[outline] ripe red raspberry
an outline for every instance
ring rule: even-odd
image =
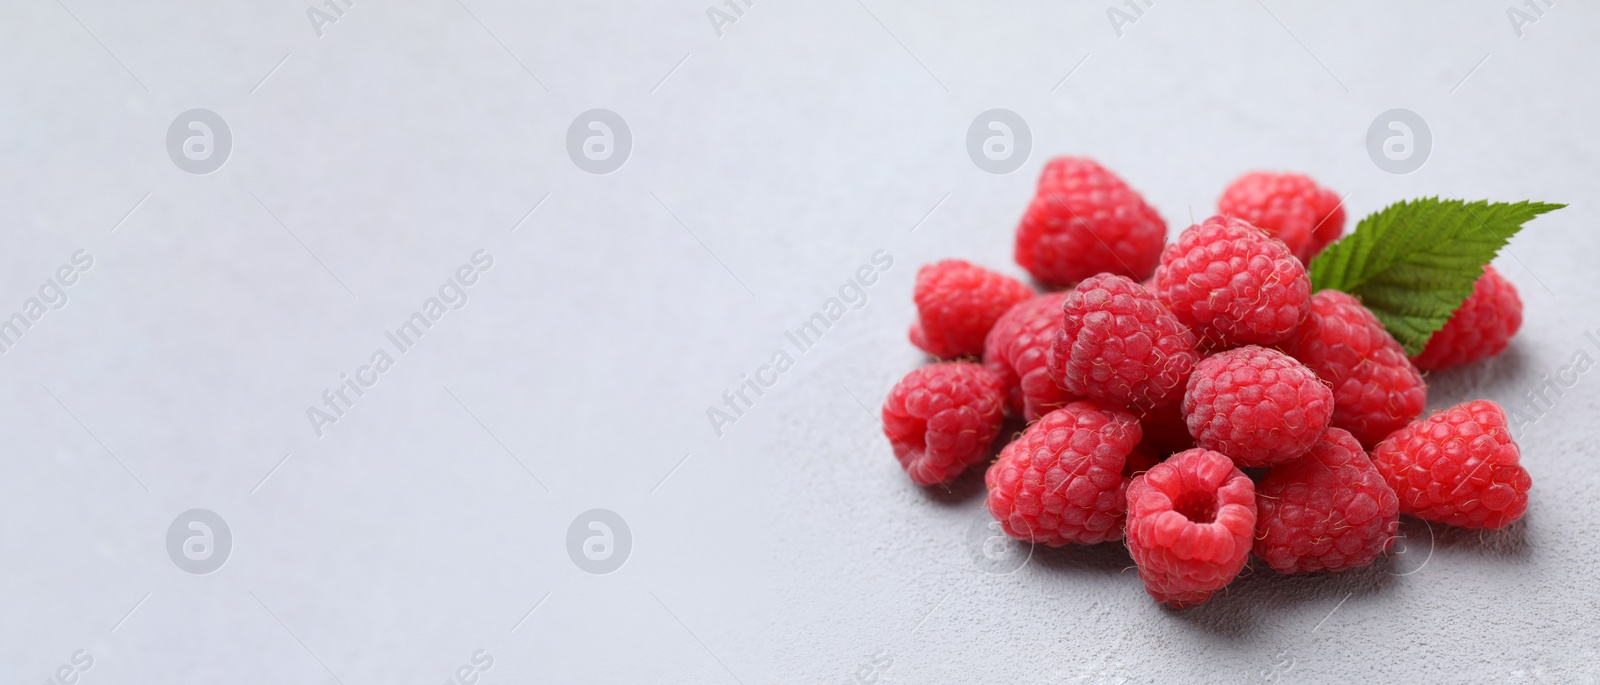
[[[1015,260],[1039,281],[1052,286],[1067,286],[1105,271],[1142,281],[1155,267],[1166,237],[1166,224],[1135,190],[1095,161],[1086,158],[1058,157],[1048,162],[1038,182],[1037,191],[1018,227],[1015,246]]]
[[[1340,197],[1303,174],[1286,173],[1252,172],[1239,177],[1227,187],[1218,202],[1218,213],[1241,218],[1281,239],[1304,264],[1342,234],[1345,216]]]
[[[1258,519],[1254,552],[1277,572],[1287,574],[1340,571],[1369,564],[1392,544],[1398,529],[1398,500],[1355,438],[1342,429],[1329,428],[1305,456],[1273,467],[1257,486]]]
[[[1207,601],[1214,591],[1225,586],[1241,571],[1249,555],[1257,517],[1254,485],[1225,455],[1198,447],[1178,454],[1133,479],[1126,490],[1128,503],[1126,543],[1148,593],[1158,601],[1178,609]]]
[[[985,337],[998,318],[1012,306],[1033,296],[1033,291],[1018,280],[958,259],[951,259],[920,267],[916,279],[914,298],[918,312],[918,322],[913,324],[909,333],[912,344],[936,357],[947,358],[982,354]]]
[[[1310,369],[1284,353],[1252,345],[1222,352],[1202,360],[1191,375],[1181,406],[1188,428],[1200,446],[1228,455],[1239,466],[1267,466],[1295,459],[1310,449],[1328,426],[1334,407],[1332,392]]]
[[[1420,369],[1437,370],[1470,363],[1496,355],[1503,351],[1519,328],[1522,320],[1522,304],[1515,287],[1491,266],[1485,266],[1484,274],[1477,280],[1473,292],[1453,314],[1450,320],[1430,338],[1422,353],[1413,360]]]
[[[1007,381],[1011,411],[1031,422],[1055,409],[1078,399],[1066,391],[1049,373],[1047,358],[1050,347],[1061,324],[1062,304],[1066,297],[1065,291],[1040,295],[1013,307],[1001,317],[990,331],[984,346],[984,364]]]
[[[1090,544],[1121,538],[1125,501],[1127,459],[1141,438],[1137,419],[1123,409],[1091,401],[1077,401],[1047,414],[1007,446],[986,473],[989,510],[1009,536],[1055,547],[1069,543]]]
[[[1467,528],[1498,529],[1520,518],[1526,511],[1532,478],[1519,463],[1520,449],[1512,439],[1502,407],[1489,400],[1477,400],[1456,406],[1414,422],[1391,435],[1374,449],[1373,460],[1378,470],[1398,496],[1400,511],[1421,518]]]
[[[1426,387],[1418,371],[1405,356],[1404,351],[1370,311],[1347,293],[1323,289],[1312,296],[1310,315],[1293,336],[1281,345],[1281,349],[1304,364],[1330,385],[1334,398],[1334,411],[1330,425],[1347,430],[1366,447],[1374,445],[1421,414],[1426,403]]]
[[[890,392],[882,409],[884,432],[891,442],[897,459],[916,484],[925,486],[952,480],[968,467],[985,459],[1003,421],[1005,389],[1000,378],[980,365],[961,361],[924,366],[909,373]]]
[[[1137,283],[1121,275],[1102,274],[1079,283],[1063,301],[1063,325],[1054,340],[1048,360],[1051,375],[1070,393],[1115,404],[1148,409],[1176,402],[1198,357],[1195,337],[1164,305]]]
[[[1247,344],[1273,345],[1290,335],[1307,316],[1311,286],[1306,270],[1282,242],[1274,240],[1248,222],[1235,218],[1218,216],[1186,229],[1163,253],[1155,278],[1157,296],[1211,348],[1220,349]]]

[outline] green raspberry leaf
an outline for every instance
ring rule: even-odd
[[[1484,267],[1528,220],[1566,205],[1539,202],[1499,203],[1444,200],[1435,197],[1398,202],[1361,220],[1351,234],[1328,247],[1312,261],[1310,271],[1313,290],[1336,289],[1357,296],[1404,348],[1409,357],[1420,353],[1430,337],[1442,327],[1471,292]]]

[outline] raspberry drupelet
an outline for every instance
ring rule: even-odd
[[[1069,286],[1099,273],[1114,273],[1142,281],[1155,267],[1166,238],[1166,225],[1157,212],[1120,178],[1091,159],[1076,157],[1059,157],[1047,162],[1038,183],[1035,196],[1024,214],[1016,234],[1015,261],[1040,282],[1055,287]]]
[[[1012,306],[1033,297],[1033,291],[1018,280],[962,260],[950,259],[923,266],[918,272],[913,293],[919,320],[911,326],[909,336],[912,343],[935,357],[950,358],[982,355],[985,338],[996,321]]]
[[[882,421],[896,457],[912,480],[919,485],[926,486],[950,481],[969,467],[984,460],[1001,428],[1006,398],[1004,385],[999,377],[979,364],[963,362],[950,362],[929,365],[913,370],[891,390],[882,408]]]
[[[1496,355],[1505,350],[1522,323],[1522,304],[1515,287],[1491,266],[1485,266],[1484,272],[1475,285],[1473,293],[1457,308],[1448,322],[1429,339],[1423,351],[1412,360],[1422,370],[1438,370],[1471,363]]]
[[[1302,262],[1308,264],[1317,253],[1342,235],[1346,216],[1340,197],[1332,191],[1320,186],[1308,176],[1296,173],[1250,172],[1233,181],[1224,191],[1218,202],[1218,213],[1241,218],[1282,240]]]
[[[1180,400],[1184,384],[1199,358],[1194,335],[1158,300],[1137,283],[1121,275],[1102,274],[1083,281],[1068,294],[1063,303],[1063,324],[1054,341],[1048,359],[1051,374],[1071,394],[1142,409],[1161,407]]]
[[[1305,456],[1273,467],[1257,486],[1258,519],[1254,553],[1277,572],[1287,574],[1340,571],[1369,564],[1392,544],[1398,529],[1398,499],[1356,439],[1343,429],[1329,428]]]
[[[1334,408],[1333,393],[1310,369],[1284,353],[1254,345],[1218,353],[1199,362],[1190,378],[1182,406],[1188,428],[1200,446],[1226,454],[1240,466],[1266,466],[1294,459],[1311,449],[1328,425]]]
[[[1029,421],[1035,421],[1045,414],[1079,398],[1068,393],[1049,373],[1047,357],[1056,333],[1061,326],[1062,304],[1066,297],[1064,291],[1040,295],[1013,307],[1002,316],[991,330],[984,345],[984,365],[1003,377],[1008,387],[1011,411]]]
[[[1257,518],[1255,490],[1251,481],[1225,455],[1197,447],[1178,454],[1133,479],[1127,490],[1128,505],[1126,543],[1148,593],[1157,601],[1177,609],[1206,602],[1214,592],[1230,583],[1244,567],[1250,552]]]
[[[1208,349],[1225,349],[1248,344],[1271,345],[1286,338],[1306,319],[1312,287],[1304,265],[1289,251],[1287,246],[1241,218],[1217,216],[1185,230],[1174,243],[1165,249],[1155,276],[1155,293],[1180,321],[1191,328]]]
[[[1330,425],[1347,430],[1369,448],[1420,415],[1425,408],[1426,388],[1419,372],[1406,357],[1403,349],[1369,310],[1347,293],[1323,289],[1312,296],[1311,311],[1306,321],[1280,348],[1307,366],[1332,388],[1335,409]]]
[[[1511,436],[1503,409],[1493,401],[1479,400],[1458,405],[1414,422],[1380,442],[1372,454],[1377,469],[1399,498],[1400,511],[1420,518],[1466,528],[1499,529],[1517,520],[1526,512],[1531,476],[1520,464],[1520,449]]]
[[[1009,536],[1047,545],[1090,544],[1122,538],[1129,459],[1142,435],[1136,418],[1123,409],[1091,401],[1077,401],[1046,414],[1005,447],[997,461],[986,471],[989,510]],[[1136,466],[1149,463],[1141,456]]]

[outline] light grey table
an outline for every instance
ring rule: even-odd
[[[0,681],[110,683],[1130,682],[1587,681],[1599,675],[1595,447],[1600,378],[1582,375],[1518,436],[1535,483],[1527,520],[1494,536],[1407,524],[1401,553],[1370,569],[1334,578],[1283,578],[1258,570],[1208,606],[1176,614],[1152,605],[1116,547],[984,556],[981,479],[975,472],[948,493],[918,490],[900,474],[873,415],[889,386],[923,359],[904,341],[916,266],[955,255],[1016,274],[1009,241],[1038,171],[1051,154],[1091,154],[1119,172],[1159,208],[1174,233],[1207,213],[1230,178],[1255,167],[1303,170],[1344,193],[1356,218],[1398,199],[1427,195],[1572,203],[1520,234],[1497,262],[1525,298],[1525,328],[1502,358],[1429,378],[1434,408],[1479,396],[1513,404],[1591,345],[1597,276],[1596,9],[1581,3],[1264,3],[830,2],[515,3],[504,0],[220,3],[15,0],[0,5],[0,314],[26,317],[0,357]],[[1383,111],[1416,112],[1432,138],[1419,170],[1389,174],[1368,153],[1367,132]],[[986,170],[968,155],[968,129],[991,109],[1013,112],[1029,132]],[[810,344],[789,337],[866,267],[874,283]],[[749,378],[736,420],[707,418]]]

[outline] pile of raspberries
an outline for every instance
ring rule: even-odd
[[[946,483],[990,456],[1008,413],[1028,423],[986,468],[987,508],[1010,537],[1052,546],[1124,541],[1149,595],[1172,608],[1201,604],[1239,575],[1251,553],[1281,574],[1333,572],[1369,565],[1396,540],[1399,513],[1466,528],[1498,529],[1524,515],[1530,482],[1500,405],[1480,399],[1421,418],[1427,393],[1421,372],[1475,362],[1503,351],[1521,323],[1521,303],[1513,285],[1488,266],[1472,294],[1413,359],[1356,297],[1333,290],[1312,291],[1306,264],[1344,231],[1341,198],[1302,174],[1249,173],[1233,182],[1219,199],[1217,215],[1183,231],[1170,245],[1163,219],[1123,180],[1091,159],[1063,157],[1048,162],[1016,234],[1015,260],[1050,292],[958,259],[926,265],[917,273],[911,343],[941,361],[911,371],[890,392],[881,411],[885,433],[908,476],[922,487]]]

